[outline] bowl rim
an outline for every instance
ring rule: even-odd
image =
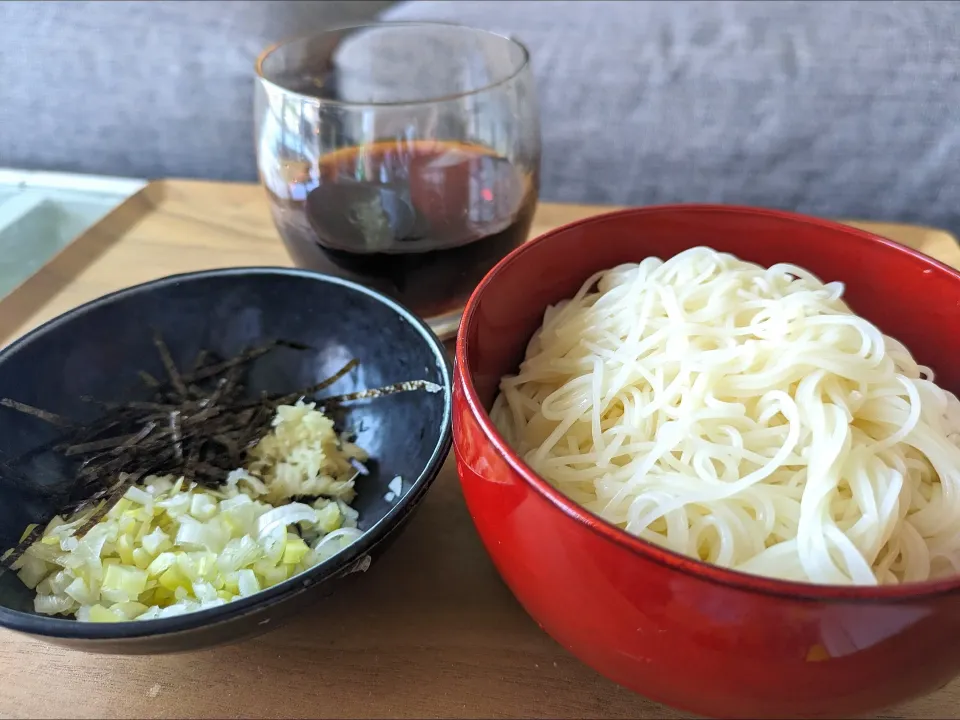
[[[234,621],[290,599],[313,586],[356,572],[366,572],[370,552],[390,535],[417,506],[440,472],[452,445],[452,364],[443,344],[427,324],[402,304],[381,293],[349,280],[314,271],[280,266],[249,266],[212,269],[173,274],[118,290],[79,305],[39,325],[0,350],[0,368],[6,359],[37,338],[55,331],[75,318],[126,297],[150,292],[167,286],[222,277],[279,275],[306,279],[337,286],[344,290],[361,293],[386,306],[412,326],[432,351],[443,381],[444,405],[440,436],[426,465],[401,499],[350,545],[319,564],[277,585],[217,607],[170,617],[140,621],[135,620],[111,623],[93,623],[20,611],[0,605],[0,627],[36,636],[95,642],[124,641],[175,635]]]
[[[525,253],[537,251],[558,236],[575,229],[604,224],[612,219],[641,217],[663,213],[724,213],[746,217],[760,216],[813,226],[831,233],[845,235],[865,246],[881,246],[884,252],[899,254],[947,273],[960,284],[960,272],[918,251],[879,235],[839,222],[786,211],[746,206],[700,203],[680,203],[617,209],[574,221],[548,231],[521,245],[506,256],[486,274],[469,298],[463,314],[455,352],[455,383],[459,384],[473,419],[479,426],[489,444],[520,478],[545,500],[573,520],[603,538],[641,558],[712,584],[746,592],[810,602],[837,602],[853,600],[876,603],[918,600],[960,591],[960,574],[941,579],[890,585],[824,585],[777,579],[743,572],[708,563],[656,545],[633,535],[586,509],[555,488],[521,459],[496,428],[479,398],[471,373],[467,372],[470,343],[464,330],[475,323],[479,306],[484,294],[500,273]]]

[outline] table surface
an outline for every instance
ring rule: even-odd
[[[0,299],[45,265],[61,250],[128,198],[145,186],[147,182],[138,180],[0,168]]]
[[[371,573],[270,634],[233,645],[182,655],[143,657],[89,656],[0,630],[0,717],[515,717],[676,718],[687,716],[644,699],[609,682],[574,659],[537,627],[501,582],[476,535],[464,505],[452,461],[448,461],[416,517]],[[262,191],[254,185],[171,180],[151,183],[71,245],[0,304],[0,347],[45,320],[108,292],[173,273],[217,267],[291,264],[273,228]],[[858,222],[852,223],[916,248],[960,269],[960,248],[948,232],[912,226]],[[881,718],[955,718],[960,710],[959,680],[931,695],[883,712]],[[540,204],[531,235],[609,208]]]

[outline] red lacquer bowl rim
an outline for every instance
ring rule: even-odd
[[[553,487],[518,456],[496,429],[479,399],[472,378],[464,370],[468,353],[468,333],[463,330],[472,326],[482,296],[499,273],[525,253],[534,252],[557,236],[574,228],[603,223],[618,217],[636,217],[667,212],[678,213],[720,212],[745,216],[764,216],[817,227],[829,232],[842,234],[861,243],[867,248],[885,248],[881,251],[894,253],[948,273],[959,284],[960,272],[924,254],[886,238],[841,223],[790,212],[754,207],[711,204],[674,204],[630,208],[603,213],[575,221],[549,231],[525,243],[510,253],[488,272],[475,289],[465,307],[456,343],[455,384],[460,384],[471,414],[494,449],[525,482],[557,509],[605,539],[647,560],[709,582],[745,591],[806,601],[847,601],[880,602],[916,600],[931,596],[960,591],[960,574],[945,579],[897,585],[869,586],[818,585],[756,576],[706,563],[652,544],[628,533],[587,510]]]

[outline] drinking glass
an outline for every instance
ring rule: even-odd
[[[427,320],[441,338],[455,335],[464,303],[483,275],[503,256],[526,239],[537,203],[541,152],[539,114],[527,48],[511,38],[474,28],[438,23],[377,23],[335,30],[287,41],[267,49],[258,59],[255,119],[258,168],[278,230],[295,265],[355,280],[393,297]]]

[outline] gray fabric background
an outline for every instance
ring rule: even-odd
[[[242,180],[256,180],[253,133],[254,58],[269,44],[291,36],[373,18],[390,2],[319,2],[224,0],[197,1],[147,0],[136,2],[121,0],[83,2],[0,0],[0,166],[152,178],[176,176]]]
[[[705,201],[771,206],[822,215],[897,220],[934,224],[960,232],[960,2],[722,2],[690,0],[679,2],[408,2],[386,11],[389,19],[430,19],[462,22],[516,35],[530,47],[541,98],[544,151],[542,197],[558,201],[629,204]]]
[[[409,2],[390,9],[386,17],[452,20],[514,34],[531,46],[541,101],[544,145],[543,198],[558,201],[637,204],[679,201],[716,201],[783,207],[826,216],[853,216],[927,223],[960,231],[960,2],[782,2],[689,0],[676,2]],[[265,45],[282,37],[371,17],[388,2],[117,1],[111,2],[0,2],[0,166],[152,177],[179,176],[251,180],[256,178],[252,139],[252,60]]]

